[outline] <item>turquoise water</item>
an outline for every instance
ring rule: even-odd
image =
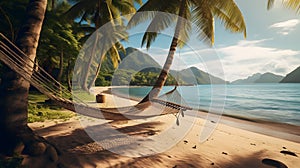
[[[207,110],[215,112],[222,112],[224,106],[224,114],[226,114],[248,118],[265,120],[282,123],[286,123],[296,125],[300,125],[300,84],[254,84],[252,85],[209,85],[187,86],[182,86],[177,89],[189,106],[191,106],[195,108]],[[128,94],[132,97],[141,98],[147,94],[151,88],[149,87],[137,87],[135,88],[120,88],[114,89],[117,93],[125,95]],[[171,90],[173,87],[168,86],[163,89],[162,93]]]

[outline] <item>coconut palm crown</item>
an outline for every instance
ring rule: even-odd
[[[175,32],[170,46],[169,53],[161,73],[158,78],[156,83],[151,91],[141,102],[149,101],[149,98],[157,97],[165,82],[170,69],[177,46],[183,46],[185,42],[189,39],[189,35],[191,31],[191,25],[194,24],[197,30],[196,30],[199,40],[202,40],[210,45],[214,45],[214,34],[215,30],[214,27],[215,25],[214,18],[220,19],[226,29],[230,30],[232,32],[242,32],[246,38],[246,26],[243,15],[234,0],[171,0],[167,1],[155,0],[148,0],[137,12],[137,14],[132,17],[128,24],[129,29],[147,20],[151,20],[151,21],[142,40],[142,46],[145,45],[149,48],[156,38],[159,33],[169,27],[174,23],[176,23]],[[161,14],[161,12],[169,13],[174,15]],[[180,16],[178,17],[172,17],[175,15]]]

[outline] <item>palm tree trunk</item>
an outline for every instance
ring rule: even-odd
[[[81,86],[83,90],[88,91],[88,82],[89,70],[92,64],[93,58],[95,54],[96,49],[98,41],[98,35],[96,32],[96,35],[93,46],[92,51],[89,58],[86,66],[83,70],[83,80],[81,82]]]
[[[71,93],[72,90],[71,77],[71,59],[68,60],[67,71],[67,79],[68,89]]]
[[[59,67],[59,73],[57,78],[58,82],[61,82],[63,73],[63,59],[64,55],[63,57],[64,53],[62,49],[60,56]]]
[[[159,76],[150,92],[144,97],[140,103],[143,103],[148,101],[154,98],[158,97],[159,94],[167,79],[168,73],[169,75],[170,68],[172,64],[176,50],[179,40],[179,36],[181,29],[183,25],[183,19],[182,17],[184,12],[186,8],[186,0],[182,0],[181,5],[180,7],[177,21],[174,34],[169,50],[169,52],[162,70],[161,71]]]
[[[59,67],[59,72],[57,78],[57,80],[60,84],[62,80],[63,70],[63,61],[64,53],[62,49],[60,56]],[[60,92],[62,95],[62,90],[61,86],[59,86],[60,88]]]
[[[28,112],[28,93],[30,84],[16,73],[13,71],[7,68],[4,73],[0,87],[0,138],[0,153],[7,155],[19,154],[23,153],[31,155],[39,155],[45,153],[50,147],[52,151],[53,147],[49,146],[43,138],[36,136],[27,124]],[[35,60],[38,43],[47,5],[47,0],[30,0],[27,9],[27,18],[19,33],[16,45],[27,54],[31,60]],[[26,65],[27,64],[31,65],[31,67],[24,67],[25,70],[32,73],[33,64],[27,59]]]
[[[105,55],[101,56],[101,58],[95,73],[92,80],[90,82],[88,86],[88,90],[89,89],[92,87],[96,80],[99,74],[101,67],[104,57],[104,56]]]

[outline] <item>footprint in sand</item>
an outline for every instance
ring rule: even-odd
[[[279,161],[271,159],[265,158],[267,159],[263,159],[262,162],[263,164],[271,166],[277,168],[288,168],[285,164]]]

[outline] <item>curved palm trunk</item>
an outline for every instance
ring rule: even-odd
[[[20,154],[21,152],[31,155],[39,155],[45,152],[48,147],[45,142],[45,140],[35,135],[31,129],[27,126],[28,106],[28,93],[30,84],[13,71],[7,68],[4,73],[0,87],[0,99],[1,97],[0,106],[0,153],[8,155],[12,155],[16,153]],[[19,33],[17,41],[17,46],[29,56],[31,60],[34,60],[36,56],[36,52],[47,4],[47,0],[30,0],[27,9],[27,18]],[[32,72],[33,65],[31,63],[31,67],[22,67],[27,71]]]
[[[100,62],[97,67],[96,71],[93,77],[88,86],[88,90],[89,89],[92,87],[96,80],[98,76],[101,69],[101,66],[104,58],[104,54],[103,56],[101,56]]]
[[[88,90],[92,87],[96,80],[98,76],[101,69],[101,65],[105,55],[105,54],[104,52],[101,56],[101,57],[96,70],[94,76],[93,76],[91,81],[89,83],[87,88]],[[114,20],[113,19],[112,13],[107,3],[106,2],[105,0],[102,5],[104,6],[107,11],[104,12],[107,12],[109,14],[108,19],[110,21]],[[96,22],[96,24],[97,30],[100,26],[100,23]],[[101,11],[100,6],[100,0],[98,3],[98,7],[99,9],[97,10]],[[113,23],[114,22],[111,22],[112,26],[112,30],[114,28]],[[97,18],[96,21],[99,21]],[[101,45],[104,46],[104,44]]]
[[[68,59],[67,72],[67,79],[68,89],[71,93],[72,89],[71,74],[72,73],[71,62],[71,58],[69,61]]]
[[[61,83],[63,74],[63,60],[64,54],[63,50],[61,50],[59,64],[59,72],[57,77],[57,81],[60,83]],[[62,94],[62,90],[61,86],[59,86],[60,90],[60,92],[59,90],[60,94]]]
[[[83,68],[83,80],[81,82],[81,88],[86,91],[88,91],[89,90],[88,85],[89,70],[92,64],[93,58],[96,51],[96,49],[98,41],[98,34],[96,34],[96,35],[93,46],[92,51],[89,58],[86,66],[84,70]]]
[[[179,41],[179,35],[181,30],[184,23],[182,16],[186,8],[186,0],[182,0],[181,5],[179,11],[179,16],[176,24],[175,31],[169,50],[169,52],[162,70],[161,71],[159,76],[150,92],[144,97],[140,103],[143,103],[148,101],[154,98],[158,97],[159,94],[167,79],[174,57],[175,52]]]

